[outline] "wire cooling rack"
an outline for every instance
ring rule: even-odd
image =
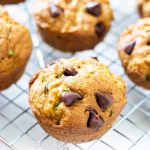
[[[19,150],[88,150],[149,150],[150,144],[150,92],[140,88],[134,85],[127,77],[124,73],[117,54],[116,47],[116,43],[119,35],[121,31],[129,25],[134,23],[138,20],[138,16],[136,2],[135,0],[111,0],[111,2],[114,12],[115,19],[112,25],[112,27],[109,33],[106,37],[104,41],[99,44],[94,50],[90,50],[74,54],[69,53],[65,53],[55,50],[44,43],[36,30],[35,24],[31,15],[32,5],[31,7],[32,0],[28,0],[24,3],[16,5],[6,6],[6,8],[14,18],[25,25],[30,29],[33,41],[33,46],[34,46],[32,55],[25,72],[21,79],[17,83],[13,85],[8,89],[0,93],[0,150],[8,150],[12,149]],[[44,58],[45,64],[52,61],[63,57],[67,58],[75,55],[85,57],[98,56],[101,61],[107,65],[108,65],[112,72],[116,74],[121,75],[127,84],[127,91],[128,103],[111,130],[101,138],[91,142],[83,144],[68,144],[61,142],[46,134],[33,117],[28,104],[28,82],[31,76],[40,69],[40,65],[44,65],[43,62],[38,60],[36,56],[36,53],[40,54],[41,50]]]

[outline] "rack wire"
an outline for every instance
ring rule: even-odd
[[[21,4],[5,6],[6,8],[15,19],[27,26],[30,30],[32,36],[33,42],[33,52],[30,60],[28,64],[25,72],[21,79],[15,84],[8,89],[0,93],[0,150],[100,150],[140,150],[144,148],[144,150],[148,150],[150,146],[150,91],[141,88],[134,85],[128,78],[125,74],[123,70],[117,54],[116,47],[116,43],[120,34],[127,26],[131,24],[136,23],[139,17],[137,12],[137,8],[136,0],[118,0],[111,0],[111,4],[113,8],[114,12],[115,19],[113,23],[110,31],[107,35],[104,41],[97,45],[94,50],[89,50],[82,52],[74,54],[69,53],[65,53],[55,50],[44,42],[42,40],[36,29],[36,26],[31,14],[32,6],[32,0],[26,0],[26,2]],[[32,75],[40,69],[40,67],[52,61],[64,57],[65,59],[73,56],[88,57],[94,56],[98,56],[101,61],[107,65],[108,65],[112,72],[116,74],[121,75],[127,84],[127,94],[128,102],[125,108],[114,124],[111,130],[101,138],[91,142],[82,144],[70,144],[61,142],[57,140],[52,137],[47,135],[39,125],[33,116],[29,108],[28,101],[28,82]],[[44,62],[42,62],[41,53],[42,53],[44,58]]]

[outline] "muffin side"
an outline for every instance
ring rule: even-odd
[[[112,11],[108,0],[104,0],[92,1],[88,0],[80,1],[79,0],[75,1],[70,0],[68,1],[64,0],[60,0],[55,2],[51,0],[45,0],[44,2],[40,0],[39,0],[34,3],[33,8],[33,12],[39,31],[46,42],[58,49],[65,51],[69,51],[73,52],[75,51],[79,51],[92,48],[100,41],[101,41],[109,29],[111,25],[112,15]],[[93,3],[89,5],[88,7],[89,3]],[[89,13],[89,8],[90,6],[90,11]],[[91,7],[92,7],[92,11],[91,12]],[[94,15],[92,12],[95,12]],[[68,44],[63,44],[66,43]]]
[[[21,76],[24,71],[26,64],[30,56],[32,48],[32,43],[30,35],[28,29],[22,25],[18,23],[10,17],[6,11],[1,7],[0,8],[0,22],[1,26],[0,27],[0,67],[0,90],[3,90],[7,88],[12,84],[16,82]]]

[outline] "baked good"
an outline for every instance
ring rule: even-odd
[[[25,68],[27,62],[29,58],[31,52],[32,46],[31,38],[29,32],[27,28],[22,25],[18,23],[10,17],[6,11],[0,6],[0,91],[5,89],[18,80],[22,74]]]
[[[138,85],[143,87],[147,89],[150,89],[150,18],[145,18],[147,19],[142,19],[138,21],[138,23],[127,28],[122,34],[119,40],[118,44],[118,48],[121,60],[125,70],[130,79]]]
[[[56,0],[58,1],[50,0],[36,0],[33,6],[33,13],[39,30],[45,41],[56,48],[57,48],[64,51],[71,51],[71,52],[83,50],[92,48],[100,41],[101,41],[109,29],[111,24],[112,16],[112,11],[108,0]]]
[[[143,17],[150,17],[150,0],[138,0],[138,6],[139,12],[142,18]]]
[[[33,77],[30,82],[29,98],[31,110],[32,110],[38,121],[47,133],[62,141],[74,143],[78,143],[87,142],[95,139],[102,136],[112,125],[115,120],[124,106],[126,102],[125,93],[125,86],[121,78],[110,73],[109,69],[104,65],[100,63],[97,59],[93,58],[81,59],[83,58],[72,58],[70,59],[61,59],[50,65],[46,68],[42,70]]]
[[[0,4],[4,5],[5,4],[14,4],[25,1],[26,0],[0,0]]]

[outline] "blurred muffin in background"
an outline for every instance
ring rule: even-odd
[[[33,7],[33,13],[39,30],[41,34],[45,41],[54,47],[64,51],[71,51],[71,52],[94,48],[96,44],[102,40],[108,31],[111,25],[111,22],[113,17],[112,12],[109,1],[107,0],[56,0],[58,1],[50,0],[35,0]]]
[[[26,0],[0,0],[0,4],[4,5],[5,4],[15,4],[20,2],[24,2]]]
[[[31,53],[32,47],[32,43],[30,35],[28,29],[19,23],[18,23],[10,17],[6,10],[2,9],[4,8],[0,6],[0,91],[5,89],[18,80],[21,76],[24,71],[26,65],[28,60]]]
[[[138,0],[138,6],[139,12],[142,18],[143,17],[150,17],[150,0]]]
[[[138,24],[132,25],[125,30],[121,35],[120,40],[119,38],[118,49],[119,53],[122,63],[127,74],[134,83],[147,89],[150,89],[150,18],[146,18],[138,21],[137,23]]]

